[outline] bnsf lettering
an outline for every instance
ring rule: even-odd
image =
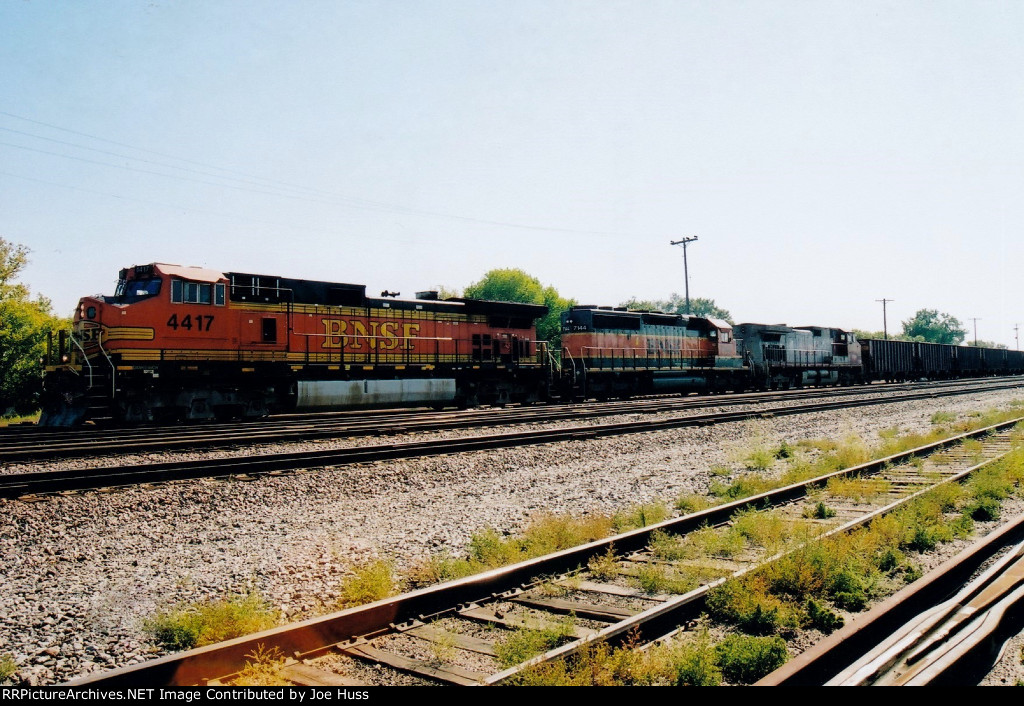
[[[209,332],[214,319],[214,315],[186,315],[179,321],[177,313],[171,315],[166,325],[174,330],[182,329],[190,331],[194,328],[200,332]]]
[[[361,321],[325,319],[322,322],[325,332],[323,348],[343,348],[347,351],[361,351],[374,350],[389,351],[398,349],[405,350],[412,350],[413,340],[419,332],[421,324],[370,321],[369,328]]]

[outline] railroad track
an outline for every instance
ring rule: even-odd
[[[1024,515],[1018,516],[927,576],[873,609],[853,626],[843,629],[779,670],[760,681],[760,685],[906,686],[937,685],[977,685],[996,662],[1006,640],[1024,629],[1024,527]],[[982,572],[985,564],[995,562]]]
[[[959,387],[952,390],[944,389],[901,393],[884,398],[848,399],[846,395],[824,401],[799,404],[777,404],[766,409],[685,415],[627,422],[520,431],[509,433],[321,450],[173,462],[162,462],[121,466],[0,474],[0,497],[21,497],[88,489],[104,488],[222,476],[248,477],[261,474],[289,472],[302,469],[340,466],[393,459],[425,457],[455,453],[579,440],[739,421],[754,418],[793,415],[869,406],[893,402],[933,398],[964,393]]]
[[[472,685],[510,683],[544,662],[571,657],[600,641],[615,644],[677,639],[680,629],[704,611],[707,592],[731,577],[742,577],[817,540],[852,530],[902,506],[940,484],[955,483],[1002,458],[1012,447],[1011,431],[1018,419],[797,483],[751,497],[545,556],[337,613],[71,682],[77,686],[194,685],[231,683],[255,654],[279,653],[278,677],[291,684],[316,686],[394,683],[401,678],[427,683]],[[783,542],[749,541],[740,551],[719,558],[691,554],[687,549],[709,533],[727,533],[752,519],[788,528]],[[500,661],[508,635],[523,629],[556,629],[563,644],[540,655],[512,665]],[[693,587],[677,593],[648,593],[633,582],[652,569],[687,578]],[[874,499],[855,502],[838,489],[844,478],[874,483]],[[836,514],[817,516],[815,503],[829,508]]]
[[[729,406],[828,398],[836,399],[873,393],[898,394],[928,390],[934,397],[1024,387],[1019,377],[990,379],[917,384],[885,384],[851,388],[815,389],[684,398],[677,397],[645,399],[594,404],[548,405],[535,407],[441,412],[404,411],[327,413],[320,415],[293,415],[256,422],[193,425],[184,427],[146,427],[115,429],[91,428],[58,431],[35,427],[19,427],[0,431],[0,463],[91,457],[115,454],[226,447],[252,444],[306,441],[329,438],[374,436],[535,423],[550,423],[625,414],[650,414]]]

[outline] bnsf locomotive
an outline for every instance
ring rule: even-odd
[[[860,349],[853,334],[837,329],[810,327],[793,328],[780,325],[740,324],[735,327],[720,319],[653,312],[629,311],[620,307],[573,307],[563,315],[562,379],[576,396],[599,398],[663,392],[721,392],[729,390],[788,388],[792,386],[852,384],[864,381]]]
[[[259,417],[275,411],[408,405],[470,405],[536,401],[547,394],[546,347],[536,340],[535,320],[547,312],[544,306],[465,299],[438,300],[436,293],[422,292],[415,301],[368,297],[362,285],[322,282],[152,263],[122,270],[114,296],[83,297],[75,313],[73,336],[54,353],[63,363],[46,369],[43,424],[63,425],[77,423],[87,416],[133,423],[160,420]]]
[[[657,312],[631,311],[621,308],[587,306],[570,308],[562,317],[561,391],[572,398],[605,398],[664,392],[720,392],[728,390],[781,389],[811,385],[849,385],[873,382],[1024,374],[1024,352],[906,341],[876,340],[859,341],[853,332],[818,326],[795,327],[749,323],[733,326],[722,320]]]
[[[278,411],[419,405],[435,407],[617,397],[658,393],[745,390],[1024,373],[1024,352],[902,341],[860,340],[842,329],[745,323],[734,326],[719,319],[608,307],[574,306],[562,314],[562,346],[558,363],[536,337],[535,321],[548,312],[544,306],[457,298],[439,300],[435,292],[422,292],[413,300],[366,297],[364,286],[153,264],[123,269],[114,295],[82,298],[75,314],[73,335],[51,347],[45,378],[42,424],[63,425],[104,418],[130,423],[163,420],[260,417]]]

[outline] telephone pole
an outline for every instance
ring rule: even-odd
[[[1019,347],[1019,323],[1015,323],[1014,329],[1015,333],[1015,339],[1016,343],[1015,348],[1016,350],[1020,350]]]
[[[980,317],[969,318],[973,321],[974,335],[974,344],[976,348],[978,344],[977,331],[977,321],[980,320]]]
[[[686,307],[686,314],[691,314],[690,303],[688,281],[687,244],[698,240],[698,236],[693,236],[691,237],[684,237],[683,239],[676,241],[670,241],[670,245],[682,245],[684,252],[684,269],[685,285]]]
[[[883,303],[883,331],[884,339],[888,341],[887,330],[887,317],[886,306],[888,302],[895,301],[888,299],[884,298],[874,301]]]

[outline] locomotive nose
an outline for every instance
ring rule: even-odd
[[[84,322],[91,321],[95,321],[100,318],[101,304],[98,300],[91,298],[83,298],[80,301],[74,317],[76,322],[80,321]]]

